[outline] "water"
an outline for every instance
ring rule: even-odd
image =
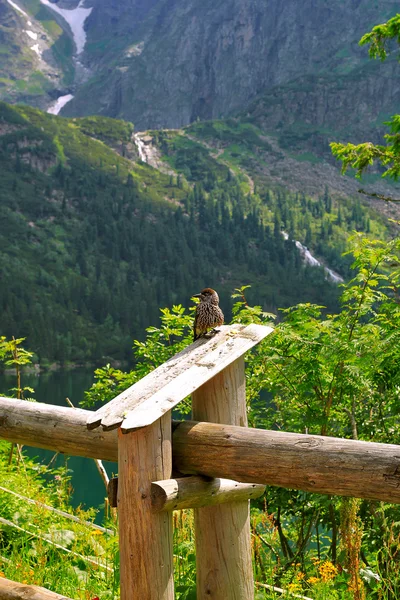
[[[147,156],[145,150],[145,145],[143,141],[137,134],[134,135],[134,140],[136,144],[137,147],[140,160],[147,163]]]
[[[77,370],[57,371],[38,374],[22,374],[22,385],[31,387],[35,389],[34,397],[37,401],[62,406],[68,406],[65,399],[67,396],[76,407],[79,403],[83,396],[84,391],[90,387],[93,381],[93,370]],[[104,499],[106,495],[105,488],[93,460],[81,457],[68,457],[68,466],[72,471],[72,485],[73,489],[72,506],[82,505],[86,508],[93,507],[97,508],[104,504]],[[54,455],[54,452],[35,448],[24,447],[29,457],[38,457],[39,461],[48,464]],[[0,374],[0,390],[4,395],[8,395],[8,390],[15,386],[15,376]],[[117,465],[113,463],[104,463],[109,475],[117,472]],[[66,459],[63,455],[59,455],[53,464],[60,466],[64,465]]]
[[[75,97],[71,94],[67,94],[67,95],[60,96],[47,110],[47,112],[54,115],[58,115],[62,108],[71,100]]]
[[[320,261],[313,256],[306,246],[305,246],[298,241],[295,241],[295,245],[299,251],[302,258],[305,263],[313,267],[323,267],[326,274],[326,279],[338,284],[344,282],[343,278],[331,269],[327,267],[322,265]],[[288,233],[282,230],[282,234],[285,240],[289,239]]]

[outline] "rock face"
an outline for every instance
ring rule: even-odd
[[[315,102],[324,112],[328,107],[323,94],[340,78],[346,83],[346,94],[353,86],[365,93],[366,83],[359,77],[360,67],[368,62],[367,49],[358,47],[358,39],[375,24],[384,21],[397,12],[395,0],[383,0],[373,3],[368,0],[343,0],[339,3],[326,0],[227,0],[220,2],[208,0],[99,0],[95,3],[87,0],[87,6],[93,5],[93,10],[87,22],[88,42],[84,57],[87,64],[96,71],[96,76],[78,91],[74,99],[63,111],[67,115],[98,113],[132,120],[138,129],[182,126],[199,118],[203,120],[230,115],[242,110],[258,95],[276,90],[279,106],[279,90],[290,83],[296,90],[296,81],[307,76],[321,76],[329,83],[328,87],[315,87]],[[398,97],[397,86],[392,85],[387,102],[394,104]],[[301,105],[297,113],[302,119],[303,109],[310,109],[299,100]],[[391,67],[384,65],[382,72],[389,74]],[[370,99],[366,96],[362,99],[367,105]]]

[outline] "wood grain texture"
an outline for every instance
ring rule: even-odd
[[[243,482],[259,483],[325,494],[356,497],[400,503],[400,446],[319,436],[251,429],[207,423],[182,422],[175,428],[173,436],[174,467],[182,473],[229,478]]]
[[[10,441],[25,445],[52,450],[71,455],[83,456],[98,459],[104,459],[116,462],[118,457],[117,440],[117,432],[88,431],[86,424],[88,418],[93,412],[76,408],[64,407],[1,397],[0,402],[0,437]]]
[[[109,482],[107,488],[107,495],[108,501],[111,507],[113,508],[117,508],[118,504],[118,477],[114,477],[109,480]]]
[[[184,422],[177,424],[173,435],[175,468],[178,472],[231,479],[243,482],[266,484],[333,495],[344,495],[400,503],[400,445],[365,442],[336,438],[224,426],[207,423]],[[101,459],[116,462],[118,458],[117,432],[88,431],[85,425],[91,411],[56,406],[0,397],[0,438],[13,442],[63,453]]]
[[[123,435],[119,430],[119,472],[118,495],[120,565],[121,600],[174,600],[173,570],[172,523],[172,513],[153,513],[151,502],[151,481],[170,478],[172,469],[171,440],[171,417],[167,414],[155,423],[138,431]]]
[[[155,511],[166,511],[186,509],[221,504],[229,502],[239,502],[260,497],[265,492],[265,486],[257,484],[241,483],[232,480],[216,478],[206,478],[199,476],[190,476],[181,478],[165,480],[152,483],[152,506]]]
[[[258,484],[239,483],[231,480],[215,478],[207,478],[199,476],[190,476],[179,478],[152,482],[151,493],[152,507],[154,511],[169,511],[186,509],[231,502],[241,501],[260,497],[265,492],[265,486]],[[118,477],[110,479],[107,490],[110,507],[117,507],[118,485]]]
[[[69,598],[51,591],[42,587],[14,582],[1,576],[0,581],[0,599],[3,600],[69,600]]]
[[[238,324],[234,326],[222,326],[217,334],[210,339],[201,338],[189,346],[143,378],[90,416],[87,423],[89,429],[96,428],[101,424],[106,430],[122,426],[122,431],[127,432],[145,426],[155,421],[228,365],[241,356],[272,332],[272,328],[254,324],[246,326]]]
[[[251,600],[254,596],[254,588],[251,547],[250,528],[249,501],[245,501],[218,505],[195,509],[194,513],[195,521],[197,598],[201,600],[209,598],[216,600]],[[192,396],[192,413],[194,419],[216,423],[226,423],[246,428],[247,425],[244,360],[241,356],[199,388]]]

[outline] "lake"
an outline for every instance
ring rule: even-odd
[[[94,380],[93,370],[78,369],[74,370],[59,370],[37,374],[33,373],[22,374],[22,386],[31,386],[35,391],[34,397],[37,401],[62,406],[67,406],[66,397],[70,399],[73,404],[78,407],[84,393],[91,385]],[[68,466],[72,471],[72,485],[73,489],[72,506],[81,505],[86,508],[93,507],[102,507],[106,495],[105,488],[93,460],[80,457],[70,457],[66,458],[60,454],[53,463],[57,466],[62,466],[68,460]],[[32,457],[37,457],[43,464],[48,464],[54,455],[54,452],[35,448],[24,447],[27,454]],[[0,374],[0,390],[3,395],[7,395],[9,389],[15,386],[15,376],[11,375]],[[104,462],[105,466],[109,475],[117,472],[117,464]],[[101,519],[102,515],[97,515]]]

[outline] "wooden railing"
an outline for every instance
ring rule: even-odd
[[[262,494],[265,484],[328,494],[345,495],[400,503],[400,446],[247,428],[243,354],[272,332],[267,326],[226,326],[211,340],[200,339],[96,412],[0,398],[0,437],[13,442],[94,458],[118,461],[118,481],[111,480],[110,495],[118,506],[119,520],[122,600],[173,600],[172,510],[191,507],[195,510],[196,558],[197,566],[197,597],[218,600],[251,600],[254,596],[250,542],[249,499]],[[171,409],[191,393],[194,421],[171,423]],[[183,475],[173,480],[172,469]]]

